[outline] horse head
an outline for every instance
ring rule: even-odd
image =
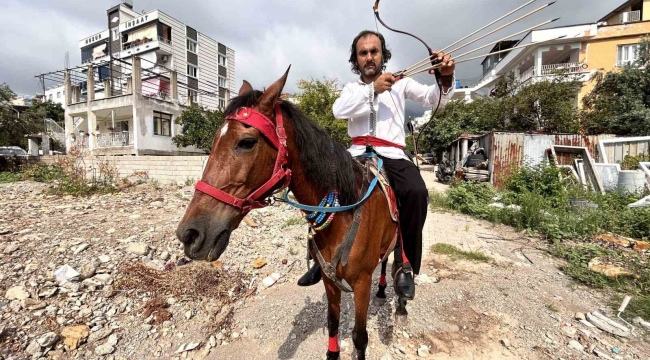
[[[177,238],[183,243],[186,256],[196,260],[206,260],[210,261],[218,259],[225,250],[229,242],[231,232],[237,228],[250,207],[250,203],[237,201],[247,199],[258,192],[276,174],[274,166],[278,157],[278,145],[268,131],[259,130],[259,126],[251,125],[233,118],[249,117],[251,113],[273,124],[267,124],[275,133],[276,115],[275,111],[289,72],[288,69],[285,74],[262,93],[256,92],[248,82],[244,81],[236,98],[233,98],[225,112],[226,120],[214,136],[208,161],[194,195],[176,231]],[[263,196],[270,195],[265,191]]]

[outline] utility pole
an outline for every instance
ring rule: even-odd
[[[109,79],[108,83],[109,85],[109,89],[105,89],[105,97],[108,97],[112,96],[112,92],[113,70],[112,42],[113,32],[111,26],[111,20],[109,14],[107,14],[107,21],[109,33],[108,40],[109,67]]]

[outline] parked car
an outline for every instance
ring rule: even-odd
[[[433,154],[429,153],[422,154],[423,164],[429,164],[429,165],[433,164],[434,160],[434,158]]]
[[[0,156],[7,157],[28,157],[28,153],[23,149],[19,147],[15,146],[10,146],[12,147],[0,147]]]

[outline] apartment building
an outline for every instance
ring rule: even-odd
[[[583,82],[584,86],[580,89],[576,99],[576,106],[580,108],[582,98],[593,89],[594,83],[590,78],[598,70],[611,71],[635,61],[638,44],[643,36],[650,33],[650,0],[628,0],[597,21],[586,24],[579,24],[532,31],[519,41],[507,45],[511,47],[534,43],[526,48],[513,50],[486,68],[484,63],[484,76],[473,85],[456,90],[456,98],[471,101],[478,96],[487,96],[503,77],[512,73],[519,82],[526,84],[554,78],[558,71],[570,74],[572,78]]]
[[[60,83],[45,91],[46,99],[60,99],[66,111],[65,135],[67,148],[74,146],[87,147],[92,153],[117,155],[185,155],[203,152],[193,148],[177,148],[170,139],[181,131],[174,121],[186,107],[195,104],[209,109],[224,108],[235,90],[235,51],[194,28],[159,10],[139,13],[134,10],[132,1],[124,0],[106,11],[106,29],[79,40],[81,66],[39,75],[42,79],[61,79]]]

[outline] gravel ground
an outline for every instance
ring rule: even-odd
[[[40,358],[77,359],[323,359],[326,347],[326,302],[322,285],[302,289],[294,284],[305,269],[306,229],[297,211],[281,204],[249,213],[250,220],[235,231],[228,249],[218,262],[183,264],[182,248],[173,233],[186,208],[193,188],[137,186],[116,194],[77,198],[46,195],[44,184],[21,182],[0,186],[0,360]],[[428,223],[452,234],[441,239],[433,236],[427,244],[445,241],[464,249],[481,250],[496,259],[490,264],[454,260],[431,253],[425,261],[414,301],[409,303],[409,322],[404,326],[393,323],[394,303],[373,298],[369,317],[369,359],[579,359],[595,358],[592,346],[614,359],[650,359],[650,348],[641,335],[630,339],[616,338],[578,322],[574,315],[601,309],[606,312],[609,295],[573,284],[558,268],[561,263],[542,252],[544,244],[505,227],[497,227],[456,214],[430,213]],[[344,360],[354,352],[350,336],[354,315],[352,295],[343,295],[341,327]],[[155,289],[124,287],[125,280],[147,281],[159,276]],[[226,284],[217,291],[206,290],[206,277],[219,276]],[[430,175],[423,175],[431,189],[444,189]],[[270,288],[261,283],[266,278],[280,278]],[[66,269],[75,277],[66,280],[57,270]],[[148,269],[146,273],[128,272],[134,265]],[[523,248],[531,263],[518,250]]]

